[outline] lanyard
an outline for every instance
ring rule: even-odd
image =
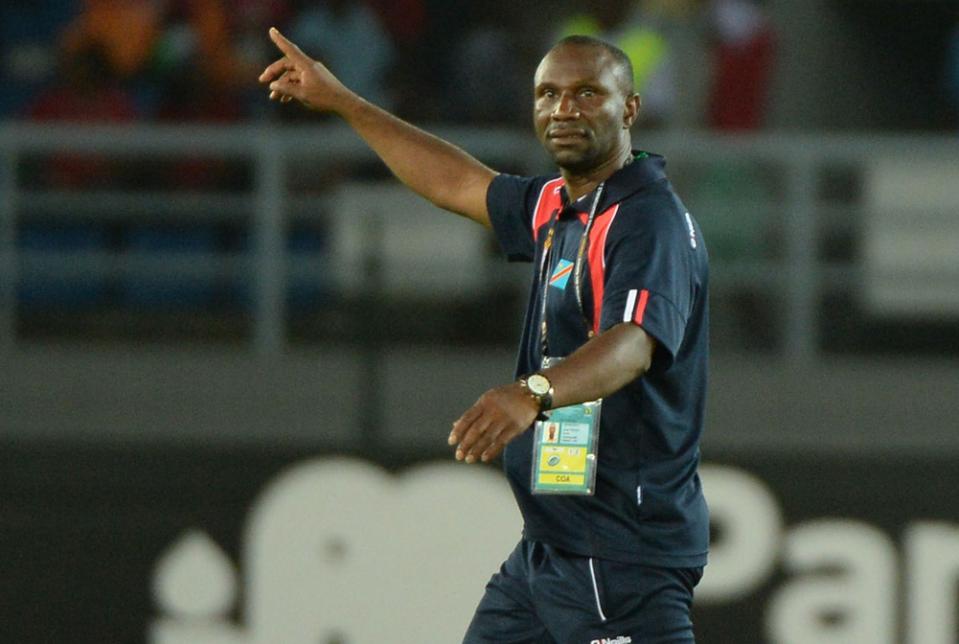
[[[580,241],[572,274],[576,299],[589,337],[593,337],[593,330],[585,311],[582,298],[582,277],[583,261],[587,247],[589,234],[595,217],[598,205],[604,190],[604,183],[600,183],[596,190],[596,195],[591,206],[585,226]],[[541,313],[541,354],[543,358],[547,356],[548,343],[547,302],[549,290],[549,270],[556,225],[560,211],[556,210],[553,214],[543,249],[540,268],[540,277],[543,287]]]

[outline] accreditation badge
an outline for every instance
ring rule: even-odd
[[[597,400],[584,403],[557,408],[549,412],[548,419],[535,422],[532,482],[532,493],[537,494],[568,494],[593,495],[595,486],[599,425],[602,400]]]

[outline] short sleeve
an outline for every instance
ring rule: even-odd
[[[539,177],[522,177],[505,174],[500,174],[493,179],[487,191],[487,206],[493,230],[502,249],[510,261],[532,261],[535,254],[532,226],[533,214],[539,194],[547,179]]]
[[[605,251],[606,269],[600,328],[605,330],[623,322],[632,322],[642,327],[674,358],[681,347],[692,305],[697,263],[696,253],[702,252],[685,224],[684,213],[668,205],[648,211],[620,213],[611,225],[606,241]]]

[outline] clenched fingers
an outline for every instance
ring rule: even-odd
[[[259,82],[266,84],[271,82],[294,70],[295,69],[288,59],[284,57],[267,66],[258,78]]]

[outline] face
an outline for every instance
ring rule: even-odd
[[[635,119],[638,109],[638,96],[626,94],[615,62],[603,49],[587,46],[565,45],[551,51],[543,60],[536,71],[534,91],[534,127],[540,141],[559,167],[574,173],[588,172],[617,156],[629,145],[629,127]]]

